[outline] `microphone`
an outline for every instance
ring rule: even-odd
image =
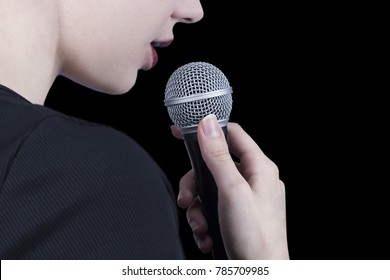
[[[219,69],[210,63],[202,62],[191,62],[180,67],[172,73],[166,85],[164,102],[171,119],[183,135],[186,148],[193,169],[197,177],[199,185],[199,196],[205,217],[208,223],[209,232],[213,240],[213,258],[223,260],[228,259],[221,234],[218,215],[218,190],[214,179],[202,157],[197,137],[197,127],[199,122],[206,116],[210,114],[215,114],[226,138],[228,132],[227,127],[232,107],[232,90],[226,77]]]

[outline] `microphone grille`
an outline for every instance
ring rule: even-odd
[[[207,115],[212,113],[216,115],[217,119],[221,122],[227,122],[230,116],[232,105],[232,90],[226,77],[218,68],[211,64],[206,62],[191,62],[180,67],[172,73],[167,83],[165,90],[165,104],[167,107],[170,118],[179,128],[187,128],[196,127],[201,119]]]

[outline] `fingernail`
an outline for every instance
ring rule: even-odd
[[[181,201],[180,200],[182,196],[182,194],[180,190],[177,197],[177,201]]]
[[[213,114],[211,114],[207,116],[202,120],[202,127],[205,135],[209,138],[213,138],[218,137],[221,135],[220,132],[220,126],[215,115]]]

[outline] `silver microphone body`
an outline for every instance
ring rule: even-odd
[[[167,107],[170,118],[180,131],[183,136],[187,152],[189,156],[192,167],[197,177],[199,185],[199,195],[202,205],[204,214],[208,222],[209,232],[213,240],[213,257],[216,259],[228,259],[220,229],[218,214],[218,190],[214,179],[203,159],[201,153],[197,138],[197,128],[199,121],[209,114],[215,114],[226,138],[228,132],[227,127],[232,107],[232,90],[226,77],[217,67],[205,62],[192,62],[178,68],[171,76],[166,85],[164,102]]]

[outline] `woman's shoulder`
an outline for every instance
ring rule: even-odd
[[[9,211],[2,216],[9,217],[8,212],[17,217],[25,217],[26,223],[22,223],[18,220],[7,223],[7,232],[20,232],[19,225],[28,223],[32,228],[39,224],[46,230],[47,217],[53,219],[66,215],[66,219],[56,219],[56,223],[61,232],[65,244],[72,244],[61,256],[84,258],[91,258],[89,244],[101,244],[94,247],[92,257],[121,258],[183,258],[178,231],[177,211],[171,186],[163,172],[145,150],[126,134],[114,128],[73,117],[45,108],[30,108],[36,110],[34,121],[25,119],[22,127],[29,127],[28,133],[21,137],[19,143],[12,142],[12,152],[5,161],[7,164],[0,182],[2,209]],[[33,256],[39,256],[47,250],[41,246],[34,249]],[[6,244],[12,250],[14,244],[7,239],[0,242]],[[45,243],[49,249],[55,246],[48,239]],[[32,208],[22,206],[24,201],[28,201],[27,205],[33,205]],[[76,240],[69,232],[77,235]]]
[[[160,180],[165,176],[160,168],[145,149],[129,136],[118,129],[102,124],[67,115],[49,108],[30,104],[21,106],[13,111],[9,108],[8,112],[9,116],[7,122],[3,117],[0,125],[0,129],[5,137],[1,137],[0,146],[4,146],[3,158],[0,157],[0,177],[5,176],[11,166],[20,166],[19,170],[28,169],[33,166],[32,172],[40,168],[48,172],[68,173],[68,177],[79,174],[83,177],[89,176],[103,179],[111,177],[117,180],[123,177],[131,177],[139,181],[144,181],[148,179]]]

